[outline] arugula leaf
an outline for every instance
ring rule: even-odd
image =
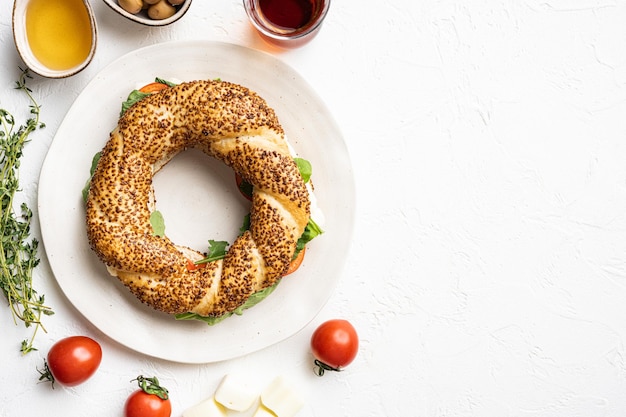
[[[163,216],[161,212],[155,209],[150,215],[150,223],[152,227],[154,236],[163,237],[165,234],[165,224]]]
[[[306,244],[315,238],[323,233],[323,230],[315,223],[313,219],[309,218],[309,220],[302,235],[297,241],[296,250],[294,254],[293,259],[295,259],[301,250],[305,248]]]
[[[146,97],[151,95],[153,93],[145,93],[135,89],[131,92],[126,100],[122,103],[122,107],[120,113],[120,117],[133,105]],[[156,76],[155,82],[157,82],[168,85],[169,87],[173,87],[178,84],[163,79]]]
[[[87,180],[83,189],[82,193],[83,200],[86,204],[87,200],[90,187],[91,179],[93,176],[98,163],[101,156],[101,152],[97,152],[93,157],[90,169],[90,174],[88,180]]]
[[[120,117],[133,105],[146,97],[151,95],[151,93],[144,93],[137,90],[133,90],[129,95],[127,99],[122,103],[122,105],[120,113]]]
[[[217,324],[233,314],[224,314],[220,316],[202,316],[196,313],[188,312],[186,313],[175,314],[174,317],[177,320],[197,320],[202,321],[211,326]]]
[[[197,320],[202,321],[211,326],[216,324],[233,315],[233,314],[242,315],[244,311],[256,305],[272,293],[281,281],[277,281],[275,284],[262,290],[252,294],[246,301],[246,302],[232,312],[226,313],[220,316],[202,316],[196,313],[189,312],[175,315],[175,320]]]
[[[304,182],[306,183],[309,181],[312,174],[312,166],[310,162],[308,160],[301,158],[296,157],[294,160],[299,170]]]
[[[207,242],[209,242],[209,246],[208,253],[210,257],[221,259],[225,257],[227,252],[226,248],[228,247],[229,243],[225,241],[216,241],[211,239]]]
[[[276,288],[280,282],[280,280],[271,286],[252,294],[246,301],[243,305],[234,310],[233,313],[238,315],[242,315],[245,310],[252,307],[256,305],[272,293]]]
[[[177,84],[173,82],[157,77],[155,79],[155,82],[161,83],[169,86],[170,87],[175,87]]]
[[[249,213],[244,216],[244,218],[243,223],[239,230],[240,230],[240,236],[247,230],[249,230],[250,226],[250,213]]]
[[[217,260],[223,259],[226,255],[227,251],[226,248],[228,247],[229,243],[225,241],[221,241],[209,240],[209,247],[206,258],[193,262],[197,265],[199,264],[208,263]]]

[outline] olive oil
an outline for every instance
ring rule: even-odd
[[[50,69],[57,70],[66,70],[78,65],[84,61],[90,53],[92,41],[92,34],[90,18],[86,7],[82,0],[30,0],[27,6],[25,19],[27,40],[34,56],[44,65]]]

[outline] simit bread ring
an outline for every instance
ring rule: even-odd
[[[196,81],[178,85],[145,98],[126,111],[111,134],[92,177],[86,205],[87,232],[90,245],[112,275],[116,276],[143,302],[160,311],[172,314],[193,313],[203,316],[219,316],[240,307],[252,294],[276,283],[286,270],[310,216],[310,203],[308,191],[289,150],[283,131],[272,108],[259,96],[242,86],[222,81]],[[155,173],[180,151],[193,146],[228,165],[254,187],[250,216],[250,228],[233,243],[224,259],[208,263],[205,267],[189,271],[188,262],[204,258],[203,254],[175,244],[166,237],[155,236],[149,219],[155,205],[152,180]]]

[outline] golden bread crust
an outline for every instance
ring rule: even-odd
[[[130,108],[120,119],[103,150],[91,181],[86,208],[87,233],[90,245],[112,274],[117,276],[141,301],[160,311],[172,314],[191,312],[204,316],[219,316],[242,305],[250,295],[275,283],[288,267],[298,239],[302,234],[310,216],[310,204],[308,192],[290,153],[282,128],[274,112],[261,97],[243,86],[222,81],[195,81],[178,85],[147,97]],[[232,244],[225,259],[210,263],[206,266],[189,272],[187,261],[202,258],[202,254],[177,246],[166,237],[154,236],[149,217],[154,207],[152,180],[154,174],[176,154],[193,146],[230,166],[254,187],[251,209],[251,227]]]

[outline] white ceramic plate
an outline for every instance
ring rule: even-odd
[[[205,363],[234,358],[269,346],[293,335],[311,321],[327,301],[341,275],[352,233],[354,208],[354,184],[349,156],[340,132],[328,110],[312,89],[294,70],[270,55],[231,44],[198,41],[166,43],[139,49],[115,61],[98,74],[77,98],[60,126],[43,164],[39,187],[39,211],[43,240],[52,270],[60,287],[72,304],[91,322],[104,333],[121,344],[150,356],[183,363]],[[272,295],[240,316],[233,316],[215,326],[193,321],[179,321],[143,305],[109,274],[88,246],[81,191],[87,179],[93,155],[103,147],[116,123],[121,104],[131,90],[156,77],[182,81],[219,78],[244,85],[259,93],[275,110],[297,154],[311,161],[314,169],[313,180],[319,205],[325,214],[324,234],[309,244],[304,264],[296,273],[285,278]],[[232,241],[237,234],[248,205],[235,188],[232,171],[201,153],[186,150],[155,175],[156,207],[165,214],[166,234],[174,241],[205,252],[209,239]],[[141,78],[129,78],[129,73]]]

